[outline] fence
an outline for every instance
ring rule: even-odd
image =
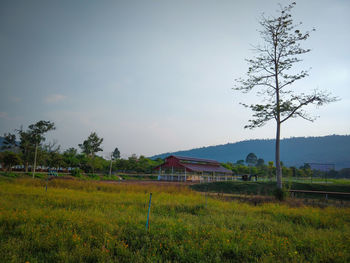
[[[191,174],[185,173],[187,174],[162,174],[158,175],[158,180],[163,181],[167,181],[188,182],[198,182],[202,183],[207,182],[230,181],[234,181],[241,177],[242,176],[222,175],[207,175]]]

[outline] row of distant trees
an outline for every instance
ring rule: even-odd
[[[235,163],[228,162],[222,165],[228,169],[232,170],[234,174],[246,174],[257,175],[260,177],[267,177],[271,178],[276,176],[276,168],[273,161],[270,161],[266,163],[264,159],[258,157],[253,153],[249,153],[246,157],[246,159],[237,160]],[[283,165],[283,162],[281,162],[281,166],[283,170],[283,174],[288,177],[292,176],[297,177],[304,177],[311,176],[313,173],[309,166],[305,165],[298,168],[294,167],[287,167]]]
[[[152,160],[143,156],[138,157],[134,154],[127,159],[120,159],[120,150],[116,147],[112,153],[109,160],[95,154],[103,150],[101,146],[103,139],[98,136],[94,131],[79,145],[80,153],[77,148],[70,148],[61,152],[61,146],[54,142],[45,143],[45,137],[46,133],[55,129],[55,123],[43,120],[29,126],[25,131],[22,126],[13,133],[8,133],[4,135],[4,139],[0,155],[0,162],[4,170],[12,171],[13,167],[21,165],[26,173],[31,171],[34,175],[38,167],[41,169],[50,170],[50,169],[71,171],[76,173],[79,169],[86,173],[93,173],[97,172],[101,173],[110,174],[116,171],[144,173],[151,173],[154,167],[160,164],[162,159]]]
[[[242,175],[245,174],[257,175],[260,177],[275,178],[276,174],[276,168],[273,161],[265,163],[264,159],[258,157],[253,153],[249,153],[245,159],[238,160],[234,163],[228,162],[222,165],[226,168],[232,170],[234,174]],[[312,176],[316,177],[335,178],[350,178],[350,168],[344,168],[338,171],[334,170],[326,171],[312,170],[309,164],[306,163],[298,168],[293,166],[289,167],[284,166],[282,160],[280,163],[283,174],[287,177],[308,177]]]
[[[0,162],[4,170],[8,171],[12,171],[13,167],[21,165],[25,172],[31,172],[35,174],[38,166],[40,170],[51,170],[49,169],[61,170],[75,174],[82,172],[94,174],[96,172],[110,175],[115,172],[140,173],[152,173],[155,167],[161,164],[164,160],[160,159],[152,160],[141,155],[139,157],[134,154],[126,159],[120,158],[120,152],[117,146],[107,159],[95,154],[103,150],[101,146],[103,140],[94,131],[79,145],[80,151],[76,148],[70,148],[61,152],[61,147],[55,142],[44,143],[46,142],[45,134],[55,129],[55,123],[42,120],[34,124],[29,125],[25,131],[22,127],[13,133],[8,133],[4,135],[4,139],[0,154]],[[234,163],[230,162],[221,164],[228,169],[232,170],[235,175],[249,174],[272,178],[276,176],[276,169],[274,162],[270,161],[266,164],[263,158],[258,158],[254,153],[249,153],[244,160],[239,160]],[[302,177],[317,176],[340,177],[350,177],[350,169],[343,169],[339,171],[334,171],[324,172],[311,170],[310,166],[306,164],[298,168],[294,167],[285,167],[281,161],[282,172],[287,176]]]

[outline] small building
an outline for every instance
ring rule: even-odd
[[[158,180],[175,181],[219,181],[232,180],[232,171],[225,168],[221,166],[219,162],[212,160],[178,156],[171,155],[166,158],[164,163],[154,168],[158,173]]]

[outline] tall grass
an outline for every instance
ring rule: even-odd
[[[267,182],[261,181],[255,182],[234,181],[230,182],[217,182],[197,184],[191,186],[192,189],[203,192],[206,191],[210,192],[242,194],[269,195],[273,195],[276,185],[274,182]],[[334,183],[325,184],[321,183],[315,183],[295,182],[289,181],[285,182],[284,186],[288,189],[299,190],[319,191],[336,192],[343,192],[347,193],[350,192],[350,184],[347,184],[345,180],[341,180]],[[345,195],[330,195],[329,198],[335,199],[346,200],[350,200],[350,197]],[[298,194],[298,196],[316,197],[325,198],[317,194],[308,194],[306,195]]]
[[[167,261],[180,262],[344,262],[350,261],[350,210],[331,207],[323,209],[307,207],[293,208],[277,204],[268,204],[256,206],[235,202],[228,202],[212,199],[205,200],[203,196],[184,187],[172,186],[111,184],[65,180],[52,180],[46,193],[44,189],[44,181],[25,179],[9,180],[0,180],[0,257],[3,262],[159,262]],[[149,194],[153,191],[150,227],[148,232],[145,227]]]

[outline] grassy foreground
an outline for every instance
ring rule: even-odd
[[[203,196],[184,187],[172,186],[109,184],[104,183],[68,180],[54,180],[49,183],[49,189],[45,193],[43,181],[28,179],[5,179],[0,177],[0,257],[2,262],[161,262],[167,261],[179,262],[350,262],[350,209],[330,207],[324,209],[308,207],[291,208],[282,204],[268,204],[257,206],[235,202],[228,202],[212,199],[205,200]],[[145,227],[149,195],[149,191],[153,191],[150,231],[146,231]]]
[[[233,181],[226,182],[217,182],[197,184],[190,186],[194,190],[204,192],[212,192],[240,194],[267,195],[273,195],[273,193],[276,188],[276,182],[272,181],[271,182],[261,181],[255,182]],[[284,182],[284,186],[288,189],[299,190],[322,191],[335,192],[350,192],[350,180],[334,180],[329,183],[324,183],[294,182],[290,181]],[[350,196],[334,195],[330,195],[329,198],[331,199],[350,200]],[[324,198],[324,196],[312,194],[297,194],[301,197],[305,197]]]

